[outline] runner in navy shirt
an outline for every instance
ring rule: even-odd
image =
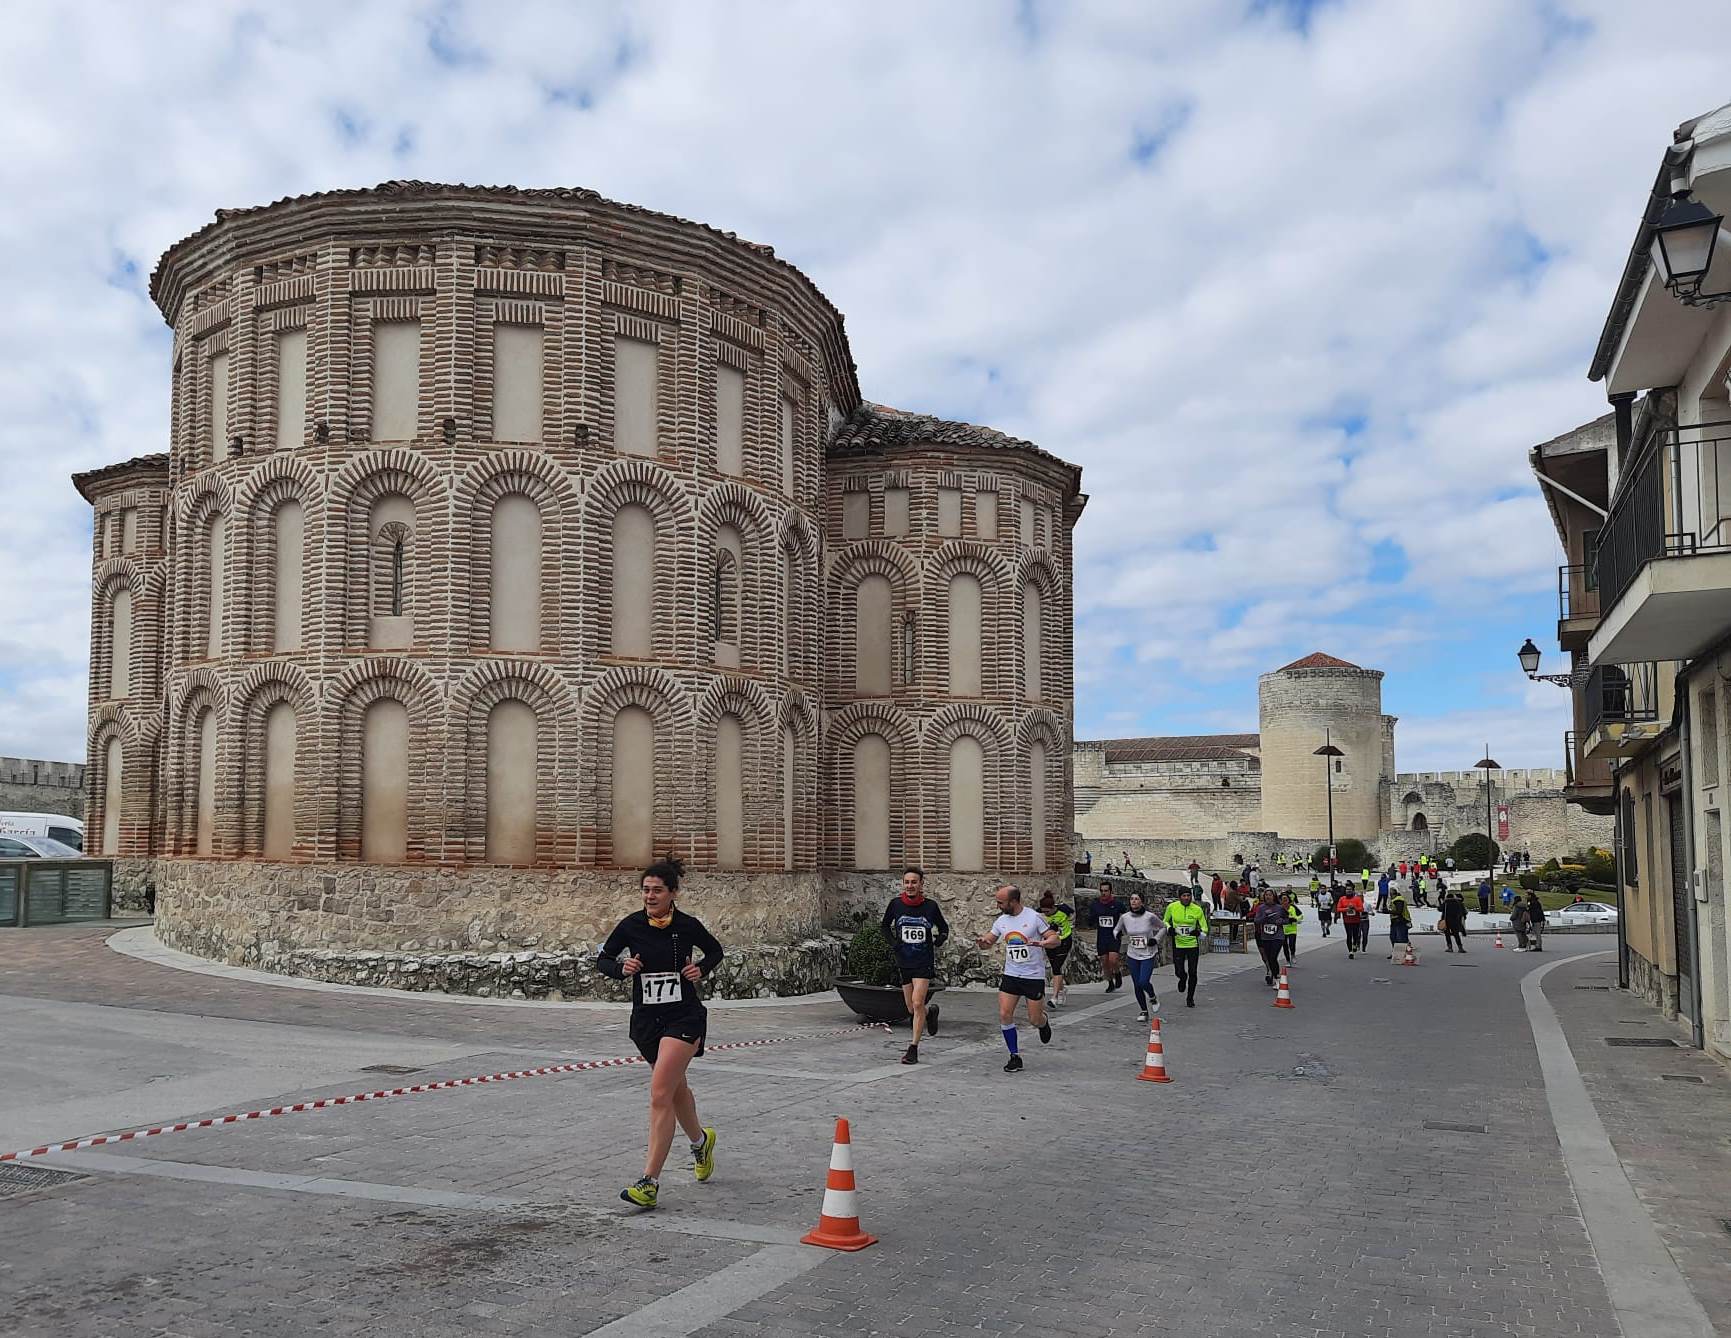
[[[900,1062],[911,1065],[918,1062],[918,1046],[924,1029],[936,1034],[939,1014],[937,1005],[927,1005],[927,997],[935,972],[935,955],[950,935],[949,927],[939,907],[923,895],[923,870],[911,866],[903,872],[901,893],[888,904],[880,928],[894,949],[904,1001],[913,1023],[913,1039]]]
[[[1096,930],[1096,946],[1103,974],[1107,980],[1107,994],[1123,986],[1121,955],[1118,950],[1117,924],[1124,911],[1123,906],[1116,901],[1109,882],[1102,881],[1099,896],[1087,906],[1087,922]]]

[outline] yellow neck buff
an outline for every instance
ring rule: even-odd
[[[649,922],[651,926],[660,929],[664,929],[670,926],[674,913],[670,910],[666,916],[658,918],[652,915],[648,916]]]

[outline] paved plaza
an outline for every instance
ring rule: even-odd
[[[702,1115],[721,1130],[715,1179],[694,1184],[677,1140],[656,1213],[631,1216],[616,1194],[640,1172],[647,1072],[640,1066],[588,1069],[415,1094],[149,1137],[0,1165],[0,1333],[24,1335],[448,1334],[813,1335],[1629,1335],[1711,1334],[1703,1315],[1731,1314],[1731,1081],[1700,1053],[1664,1046],[1608,1046],[1605,1038],[1676,1039],[1661,1015],[1614,990],[1609,936],[1561,938],[1542,958],[1496,951],[1482,938],[1460,959],[1426,939],[1417,969],[1395,969],[1381,950],[1349,963],[1340,936],[1307,940],[1291,975],[1297,1008],[1279,1011],[1247,957],[1205,956],[1197,1009],[1163,1008],[1170,1085],[1135,1082],[1147,1038],[1128,993],[1075,992],[1048,1047],[1023,1030],[1026,1072],[1006,1076],[991,992],[945,992],[941,1031],[911,1070],[896,1063],[905,1037],[861,1030],[833,999],[721,1006],[712,1011],[711,1054],[693,1068]],[[115,951],[106,925],[16,932],[0,938],[0,1151],[364,1091],[631,1054],[621,1009],[382,996],[227,978]],[[862,1222],[880,1243],[855,1255],[797,1245],[816,1221],[836,1116],[851,1119]],[[149,952],[148,929],[120,939]]]

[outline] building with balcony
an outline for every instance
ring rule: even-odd
[[[1570,602],[1559,621],[1559,639],[1575,658],[1578,766],[1609,764],[1623,897],[1624,963],[1628,983],[1673,1012],[1698,1045],[1731,1059],[1731,939],[1726,912],[1728,726],[1731,722],[1731,244],[1722,222],[1731,205],[1731,105],[1683,123],[1663,151],[1588,374],[1604,384],[1613,409],[1608,441],[1603,419],[1580,430],[1594,445],[1574,453],[1564,437],[1534,450],[1534,466],[1551,502],[1570,567],[1580,565],[1598,607],[1590,614]]]
[[[92,851],[114,856],[122,904],[154,889],[159,937],[222,959],[345,980],[380,954],[418,953],[430,980],[466,956],[512,954],[579,960],[639,898],[636,871],[669,851],[691,866],[687,902],[729,945],[731,993],[812,987],[814,936],[858,905],[879,911],[904,863],[925,864],[935,895],[960,897],[1007,876],[1034,895],[1070,887],[1071,530],[1084,505],[1078,468],[1002,432],[877,406],[862,399],[841,315],[810,280],[764,245],[576,189],[479,188],[400,181],[229,211],[167,251],[150,290],[173,334],[170,449],[77,476],[95,515],[87,787]]]

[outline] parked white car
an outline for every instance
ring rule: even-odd
[[[38,859],[67,860],[83,858],[83,852],[52,837],[11,835],[0,837],[0,860]]]
[[[1618,908],[1604,903],[1588,901],[1570,904],[1559,910],[1551,910],[1546,913],[1547,925],[1615,925],[1619,917]]]

